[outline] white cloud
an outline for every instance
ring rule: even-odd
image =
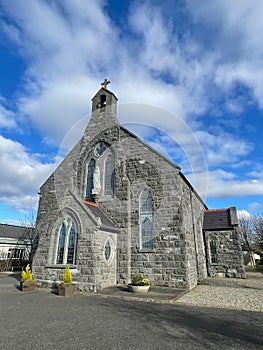
[[[237,215],[239,219],[242,218],[248,218],[252,215],[246,210],[238,210],[237,213]]]
[[[263,181],[263,164],[261,163],[254,163],[253,166],[252,170],[251,168],[250,171],[246,174],[249,176],[259,180]]]
[[[36,97],[30,97],[22,99],[21,109],[24,115],[30,115],[35,126],[43,133],[46,141],[58,145],[64,136],[70,129],[80,118],[85,116],[90,109],[90,97],[87,92],[90,91],[95,90],[94,83],[83,76],[77,76],[72,79],[59,79],[45,83],[45,87],[40,96]]]
[[[34,124],[43,134],[46,139],[59,144],[63,136],[75,122],[90,111],[90,94],[98,90],[100,81],[106,74],[112,80],[121,102],[135,102],[153,104],[169,110],[181,117],[188,118],[194,123],[193,117],[214,108],[212,104],[214,95],[220,96],[220,91],[215,91],[215,81],[223,94],[226,87],[242,77],[238,67],[244,63],[240,60],[230,63],[226,57],[230,47],[204,51],[203,44],[188,32],[181,39],[177,34],[171,21],[167,21],[158,7],[153,6],[149,2],[133,4],[126,22],[127,27],[130,32],[131,40],[124,40],[120,29],[115,26],[108,16],[104,8],[104,2],[84,1],[43,2],[38,0],[28,0],[27,4],[17,1],[3,1],[5,12],[13,19],[8,23],[1,23],[6,32],[19,46],[19,52],[28,63],[26,93],[21,97],[19,105],[22,112],[29,116]],[[213,23],[227,24],[219,29],[222,38],[228,36],[227,28],[233,32],[232,23],[236,24],[242,13],[248,10],[242,1],[243,12],[231,2],[235,14],[231,16],[224,1],[213,6],[208,2],[207,7],[200,5],[193,14],[202,24],[205,29],[210,23],[211,15],[207,17],[208,9],[213,13]],[[227,98],[226,108],[235,113],[242,112],[242,99]],[[251,70],[254,80],[258,76],[254,70],[254,63],[246,61],[247,70]],[[243,81],[250,86],[251,79],[248,74],[243,73]],[[252,21],[246,21],[244,26],[249,29]],[[258,82],[258,97],[261,92],[261,84]],[[258,45],[258,40],[253,45]]]
[[[198,1],[198,6],[193,2],[188,0],[188,7],[191,12],[194,19],[202,28],[202,33],[217,55],[217,64],[214,73],[214,80],[221,90],[225,90],[227,94],[238,83],[244,84],[251,92],[255,101],[263,108],[263,90],[261,82],[263,77],[262,61],[263,55],[263,50],[261,36],[263,29],[262,15],[263,11],[263,2],[260,0],[251,1],[243,0],[214,0],[215,1],[206,0]]]
[[[14,128],[16,127],[15,114],[11,110],[6,108],[1,102],[5,102],[5,100],[4,98],[0,96],[0,128],[5,128],[9,129]]]
[[[4,2],[6,11],[12,19],[12,24],[4,24],[5,31],[19,46],[20,53],[28,63],[26,75],[26,93],[21,96],[19,103],[20,110],[31,118],[34,125],[45,135],[46,139],[59,143],[63,134],[78,120],[90,110],[89,95],[98,89],[100,80],[105,72],[119,90],[120,102],[138,102],[152,104],[168,109],[179,116],[184,117],[190,114],[199,114],[207,108],[207,100],[205,92],[207,78],[212,67],[209,55],[196,59],[196,55],[199,54],[199,46],[189,40],[180,45],[171,26],[167,25],[160,12],[150,5],[134,6],[130,22],[130,28],[135,38],[143,32],[145,45],[138,41],[136,46],[122,39],[122,32],[117,29],[104,11],[102,3],[90,1],[88,6],[84,1],[66,1],[58,7],[51,3],[29,0],[26,4],[19,2]],[[165,82],[164,73],[173,77],[173,83]],[[29,6],[32,11],[27,11]]]
[[[209,167],[213,167],[223,165],[230,165],[235,168],[236,163],[239,163],[240,159],[248,155],[253,149],[253,145],[244,140],[240,139],[232,134],[220,131],[218,131],[216,135],[206,131],[197,131],[196,135],[198,139],[204,148],[204,149]]]
[[[249,196],[263,196],[263,181],[255,179],[248,178],[240,179],[239,175],[219,168],[215,170],[210,170],[206,173],[202,172],[195,173],[195,179],[192,174],[187,174],[187,177],[191,183],[194,183],[194,187],[204,200],[207,198],[209,199],[216,198],[244,197]],[[252,206],[248,209],[252,211]]]
[[[209,104],[205,90],[209,81],[209,76],[214,65],[214,56],[210,54],[202,55],[202,48],[187,35],[183,40],[179,39],[177,34],[174,30],[172,23],[168,21],[161,14],[160,9],[149,5],[149,3],[133,6],[133,10],[130,19],[131,26],[135,33],[143,38],[139,43],[140,47],[137,53],[137,58],[142,68],[147,70],[156,80],[168,76],[171,81],[171,87],[173,91],[173,96],[172,100],[167,95],[166,104],[175,113],[181,112],[171,105],[169,101],[172,101],[176,104],[178,99],[181,105],[181,109],[184,113],[179,116],[200,114],[207,109]],[[165,107],[164,100],[160,106]],[[166,84],[165,91],[170,84]]]
[[[54,167],[54,164],[43,164],[37,160],[34,155],[30,155],[22,144],[5,138],[0,135],[0,168],[5,170],[0,172],[0,200],[18,210],[24,210],[36,207],[38,198],[37,195],[38,190],[41,184],[50,174]]]
[[[75,122],[89,112],[91,94],[98,89],[103,67],[110,66],[110,62],[116,62],[117,57],[115,52],[116,42],[114,28],[109,26],[109,19],[103,14],[101,5],[95,1],[86,2],[80,1],[64,1],[63,5],[29,0],[27,4],[19,2],[4,2],[6,12],[11,16],[13,24],[4,25],[5,32],[15,41],[19,39],[19,52],[28,64],[25,79],[26,83],[25,88],[26,92],[22,94],[18,105],[22,113],[31,118],[32,124],[41,131],[46,139],[59,144],[63,136]],[[12,33],[18,33],[15,37]]]
[[[236,197],[254,195],[263,195],[263,182],[255,179],[248,179],[240,180],[236,174],[220,169],[209,172],[208,177],[208,198],[221,198]]]
[[[235,87],[239,84],[244,85],[258,104],[263,109],[262,64],[263,51],[260,34],[263,28],[262,15],[263,1],[239,1],[238,6],[235,0],[216,0],[188,1],[188,8],[193,15],[188,30],[179,37],[172,22],[165,18],[160,10],[149,2],[134,2],[125,21],[126,28],[117,28],[107,14],[104,1],[66,0],[62,2],[33,0],[25,2],[3,0],[1,6],[8,20],[0,22],[0,26],[15,44],[16,48],[27,64],[24,80],[25,84],[17,105],[20,114],[41,132],[45,141],[64,147],[65,141],[61,141],[66,133],[77,125],[77,121],[90,112],[92,94],[100,87],[99,82],[106,77],[112,81],[112,88],[122,103],[131,102],[151,104],[172,112],[173,116],[169,117],[153,113],[137,116],[132,109],[119,114],[120,122],[136,122],[160,128],[171,135],[184,151],[188,160],[180,165],[189,172],[189,164],[195,168],[201,189],[205,189],[205,182],[201,175],[203,167],[200,162],[201,152],[195,146],[197,137],[205,151],[209,167],[217,167],[226,164],[234,168],[249,162],[248,157],[253,148],[252,144],[216,127],[221,121],[215,117],[213,130],[207,128],[206,118],[197,120],[196,116],[213,114],[225,118],[230,118],[222,113],[226,110],[235,114],[241,113],[251,98],[249,93],[237,97]],[[0,196],[18,206],[31,201],[25,195],[40,185],[52,165],[42,164],[21,145],[9,140],[10,151],[7,166],[10,182],[5,177]],[[261,182],[256,183],[250,179],[242,181],[236,174],[220,169],[210,173],[209,197],[261,193]],[[0,127],[15,127],[14,113],[0,106]],[[187,120],[195,129],[190,138],[178,127],[177,118]],[[168,140],[163,138],[158,140],[157,144],[166,144],[175,158],[179,149],[172,147]],[[31,175],[32,187],[22,181],[27,169]],[[12,187],[19,178],[19,191],[24,195],[16,197]],[[20,165],[20,173],[15,175],[14,158]],[[22,165],[16,157],[16,152],[25,158]],[[218,100],[222,103],[219,108],[214,107]],[[11,151],[15,145],[21,149]],[[261,180],[254,175],[252,180]],[[129,34],[128,39],[121,31]]]
[[[251,212],[258,212],[261,208],[262,210],[263,205],[262,203],[254,202],[250,203],[248,206],[248,210]]]

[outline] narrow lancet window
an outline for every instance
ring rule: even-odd
[[[86,198],[89,200],[93,199],[92,198],[92,190],[94,186],[93,181],[94,172],[96,163],[94,159],[91,159],[88,165],[87,173],[87,177],[86,194]]]
[[[150,191],[149,190],[145,190],[141,193],[140,200],[140,222],[141,244],[141,248],[144,249],[152,249],[153,247],[153,210],[152,195]]]
[[[108,195],[113,195],[114,191],[114,179],[115,175],[114,164],[114,160],[113,156],[109,156],[106,160],[105,165],[105,194]]]
[[[61,264],[63,263],[64,249],[65,245],[66,229],[65,224],[63,223],[60,230],[58,245],[57,254],[57,264]]]
[[[76,237],[76,232],[73,224],[70,229],[68,244],[68,248],[67,261],[68,264],[73,264],[75,261],[75,255]]]
[[[210,241],[210,249],[211,263],[216,263],[214,264],[218,263],[218,257],[217,246],[217,242],[215,238],[212,238]]]

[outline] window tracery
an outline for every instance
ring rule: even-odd
[[[76,251],[77,235],[74,223],[73,224],[72,220],[68,220],[64,222],[63,222],[58,231],[58,235],[56,259],[55,263],[58,264],[75,264],[76,258]]]

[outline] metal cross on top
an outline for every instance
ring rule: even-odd
[[[106,89],[107,89],[107,85],[111,82],[109,80],[105,78],[104,80],[105,81],[101,83],[101,86]]]

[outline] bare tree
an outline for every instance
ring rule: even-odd
[[[239,216],[239,233],[241,242],[243,246],[245,246],[249,253],[250,264],[254,269],[255,265],[255,261],[253,251],[253,245],[255,242],[255,233],[253,229],[253,220],[252,216],[249,216],[242,214],[240,215]]]
[[[39,234],[36,228],[36,216],[35,212],[32,208],[28,213],[25,218],[25,222],[22,223],[23,228],[24,226],[23,234],[20,239],[21,240],[28,241],[30,246],[29,258],[29,262],[31,266],[32,264],[33,258],[37,249],[39,240]]]
[[[261,255],[263,255],[263,214],[259,215],[257,215],[253,217],[252,223],[253,229],[255,236],[255,245],[257,253],[258,253]]]

